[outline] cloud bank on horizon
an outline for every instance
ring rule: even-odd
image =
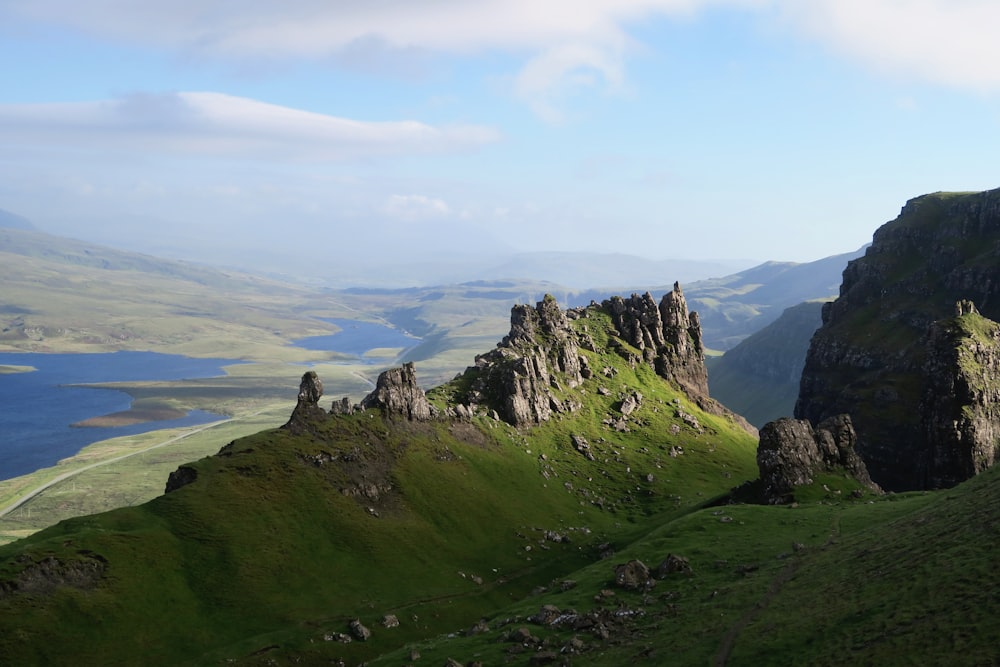
[[[65,0],[0,1],[0,57],[17,65],[0,72],[0,206],[35,219],[43,229],[181,253],[186,238],[231,243],[237,229],[245,252],[256,244],[276,254],[296,252],[285,240],[309,232],[326,241],[361,231],[356,240],[411,254],[419,249],[608,250],[651,256],[807,260],[856,248],[909,197],[933,190],[994,188],[990,157],[1000,148],[1000,43],[992,33],[1000,21],[1000,5],[989,0],[675,0],[432,0],[243,2],[92,0],[85,11]]]

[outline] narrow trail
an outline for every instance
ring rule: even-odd
[[[796,574],[801,564],[801,557],[794,557],[772,580],[765,595],[751,608],[743,614],[724,636],[717,652],[712,661],[713,667],[724,667],[727,663],[737,640],[744,629],[764,612],[770,603],[781,590]],[[826,542],[821,548],[825,549],[835,542],[840,534],[840,515],[834,515],[831,528],[831,532]]]
[[[29,491],[23,496],[0,511],[0,518],[4,517],[51,487],[81,473],[95,468],[113,463],[169,445],[216,426],[232,421],[232,419],[225,419],[205,424],[181,434],[145,448],[109,459],[101,461],[64,473],[41,485]],[[256,416],[259,412],[248,416]]]
[[[765,595],[750,609],[727,631],[713,660],[713,667],[724,667],[728,661],[734,646],[740,634],[747,626],[761,615],[771,601],[786,583],[793,578],[799,567],[799,563],[797,559],[788,563],[771,582]]]

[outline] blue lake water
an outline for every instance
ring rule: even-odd
[[[366,358],[364,355],[370,350],[378,348],[401,348],[405,351],[420,343],[421,339],[396,329],[378,324],[356,320],[331,318],[322,320],[332,323],[342,329],[334,334],[303,338],[295,341],[295,345],[309,350],[330,351],[353,356],[361,363],[374,363],[382,360]]]
[[[123,392],[109,389],[65,386],[72,384],[129,381],[175,380],[218,376],[224,374],[222,366],[238,362],[234,360],[193,358],[148,352],[121,352],[86,354],[0,353],[0,365],[33,366],[37,371],[0,375],[0,479],[8,479],[54,465],[58,461],[74,454],[87,445],[105,439],[160,429],[201,424],[222,418],[204,411],[193,411],[183,418],[107,428],[74,428],[69,425],[90,418],[128,409],[132,399]]]

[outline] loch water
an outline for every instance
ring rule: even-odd
[[[182,418],[106,428],[69,426],[86,419],[129,409],[132,400],[125,392],[102,388],[71,386],[75,384],[132,381],[178,380],[218,376],[224,374],[222,366],[239,362],[220,358],[205,359],[149,352],[120,351],[112,353],[80,354],[0,353],[0,365],[31,366],[35,371],[0,375],[0,479],[12,478],[52,465],[96,441],[160,429],[196,425],[223,418],[205,411],[192,411]]]
[[[397,329],[375,323],[346,319],[330,318],[322,320],[337,325],[341,330],[333,334],[309,337],[296,340],[295,345],[310,350],[329,351],[353,357],[352,363],[367,363],[384,362],[384,358],[376,360],[364,356],[370,350],[382,348],[402,348],[401,354],[420,343],[422,339]]]

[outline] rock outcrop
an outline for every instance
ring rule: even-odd
[[[858,435],[858,448],[874,480],[889,491],[949,487],[991,464],[996,457],[996,442],[989,421],[997,409],[992,389],[967,392],[964,387],[979,382],[985,387],[1000,369],[994,366],[992,343],[966,333],[951,342],[975,350],[969,357],[976,369],[969,373],[942,344],[941,331],[961,331],[953,317],[972,317],[967,304],[972,301],[985,318],[1000,319],[1000,190],[968,194],[937,193],[908,201],[898,218],[878,230],[865,256],[848,263],[838,299],[823,309],[823,324],[812,339],[803,372],[794,416],[817,424],[834,414],[849,413]],[[963,405],[978,417],[964,419]]]
[[[410,362],[400,367],[387,370],[380,374],[376,383],[376,389],[361,401],[360,408],[365,410],[378,407],[387,417],[399,417],[415,421],[428,420],[435,414],[423,391],[417,385],[414,363]]]
[[[299,429],[306,428],[309,423],[318,420],[322,421],[328,415],[319,405],[319,401],[323,394],[323,385],[315,371],[307,371],[301,378],[296,405],[288,421],[283,427],[287,429]]]
[[[481,408],[495,410],[503,421],[519,426],[548,421],[554,413],[568,413],[579,409],[580,404],[572,399],[561,399],[555,394],[562,388],[574,388],[582,382],[587,363],[579,351],[579,337],[566,314],[550,294],[533,307],[518,304],[511,309],[511,332],[491,351],[476,357],[474,366],[465,371],[470,386],[459,399],[464,412],[473,412]]]
[[[825,421],[814,429],[808,421],[784,418],[766,424],[760,431],[760,440],[757,453],[757,461],[765,502],[773,505],[789,501],[796,487],[811,484],[817,472],[842,470],[873,490],[879,490],[878,486],[872,482],[865,465],[855,449],[857,438],[849,416],[839,415]]]
[[[654,367],[657,373],[666,379],[675,383],[690,396],[708,396],[708,378],[704,363],[704,353],[700,323],[697,313],[690,313],[679,283],[675,282],[673,290],[663,296],[658,305],[649,292],[641,296],[634,294],[627,299],[617,296],[603,302],[603,306],[610,312],[613,322],[625,341],[642,352],[643,360]]]
[[[500,419],[518,427],[545,422],[555,415],[575,412],[582,407],[578,394],[570,391],[596,375],[582,351],[615,353],[633,364],[648,363],[663,378],[685,393],[704,411],[728,417],[755,436],[756,429],[709,397],[700,326],[696,313],[689,313],[679,285],[675,283],[674,289],[657,304],[651,295],[612,298],[600,304],[593,302],[588,307],[562,311],[553,297],[548,295],[534,307],[519,305],[512,307],[510,333],[491,351],[476,357],[475,366],[468,368],[461,378],[465,390],[457,394],[448,415],[464,418],[479,413],[494,413]],[[594,311],[610,314],[614,328],[606,350],[598,350],[586,324],[573,326],[572,321],[588,318]],[[623,393],[616,430],[627,430],[626,420],[642,405],[642,394]],[[608,379],[617,371],[609,366],[600,372]],[[594,390],[603,395],[611,393],[606,387],[598,386]]]
[[[927,355],[923,370],[926,381],[918,412],[926,441],[929,445],[925,470],[934,474],[933,485],[945,487],[952,486],[991,467],[1000,455],[1000,325],[979,315],[972,303],[967,301],[956,304],[959,317],[932,324],[928,338]]]

